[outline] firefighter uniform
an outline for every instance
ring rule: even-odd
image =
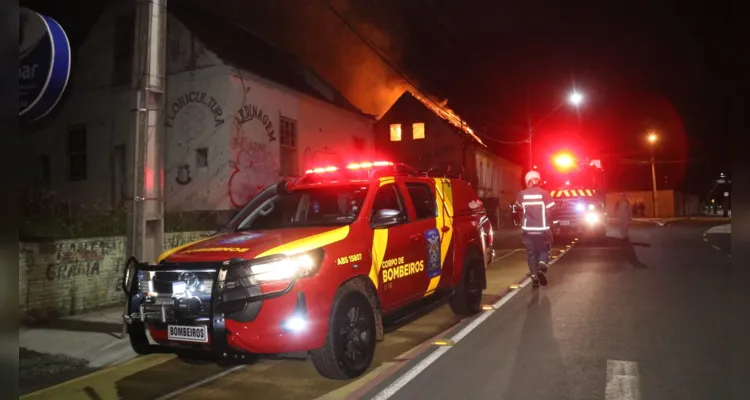
[[[528,188],[518,193],[516,202],[522,209],[523,213],[521,227],[523,232],[522,239],[527,251],[529,271],[536,287],[538,277],[544,285],[546,281],[544,274],[549,263],[552,240],[552,234],[550,226],[550,213],[555,204],[549,192],[537,186],[534,181],[539,182],[539,174],[535,171],[530,171],[526,177]]]

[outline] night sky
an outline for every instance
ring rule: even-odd
[[[654,130],[660,134],[656,155],[660,163],[657,167],[658,182],[661,187],[684,188],[703,197],[720,171],[728,173],[728,125],[724,73],[727,10],[717,1],[705,6],[697,2],[635,1],[624,2],[588,1],[552,1],[352,0],[261,0],[246,2],[228,0],[181,0],[168,6],[191,7],[193,12],[209,13],[243,27],[302,59],[363,110],[377,115],[394,99],[405,74],[421,90],[443,99],[485,138],[486,142],[502,156],[528,167],[528,145],[499,143],[525,141],[527,114],[534,123],[551,113],[574,87],[587,97],[580,110],[565,105],[535,126],[535,163],[541,162],[562,147],[574,148],[586,157],[603,159],[611,190],[650,189],[650,167],[632,162],[649,158],[647,131]],[[75,46],[83,38],[106,2],[87,0],[56,1],[22,0],[21,4],[57,18],[68,29]],[[356,35],[370,40],[398,71],[392,69]],[[338,11],[343,21],[329,7]]]

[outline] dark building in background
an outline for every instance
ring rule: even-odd
[[[474,186],[493,217],[493,224],[507,227],[510,223],[509,206],[514,200],[516,193],[520,190],[522,168],[492,153],[467,124],[450,110],[407,90],[375,124],[375,152],[381,157],[397,162],[401,162],[423,171],[449,172],[453,174],[460,174]]]

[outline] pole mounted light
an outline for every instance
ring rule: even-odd
[[[575,90],[569,95],[568,100],[571,104],[577,107],[578,106],[583,102],[584,98],[583,94]]]

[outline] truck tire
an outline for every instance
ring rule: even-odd
[[[147,355],[152,353],[152,349],[145,332],[146,326],[141,322],[134,322],[128,325],[128,335],[131,346],[135,353],[141,355]]]
[[[483,286],[483,281],[482,276],[484,267],[481,258],[473,251],[467,254],[463,267],[462,279],[449,303],[452,310],[457,316],[469,316],[477,314],[481,309]]]
[[[323,347],[310,352],[311,360],[315,368],[322,376],[332,379],[351,379],[361,376],[370,366],[373,360],[376,340],[376,325],[374,312],[365,294],[347,284],[341,287],[337,292],[334,298],[329,322],[328,331]]]

